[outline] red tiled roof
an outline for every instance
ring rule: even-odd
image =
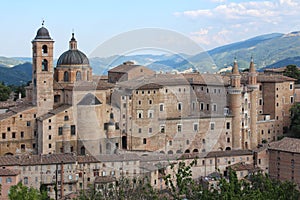
[[[15,176],[20,174],[20,171],[11,169],[1,168],[0,169],[0,176]]]
[[[252,164],[248,164],[241,162],[239,163],[238,163],[228,166],[235,171],[242,171],[246,170],[251,171],[257,171],[262,170],[258,167],[256,167]]]
[[[109,70],[108,72],[113,72],[126,73],[131,70],[137,67],[144,67],[140,65],[136,65],[132,62],[128,61],[126,62],[125,62],[122,64]]]
[[[269,145],[269,149],[272,150],[286,151],[287,152],[300,153],[300,139],[292,138],[291,138],[286,137],[281,140],[274,142],[270,143]]]

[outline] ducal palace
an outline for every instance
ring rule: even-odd
[[[26,89],[26,98],[16,106],[7,108],[6,112],[0,115],[0,155],[39,154],[73,153],[79,155],[117,154],[124,151],[145,152],[154,152],[166,155],[186,153],[198,153],[214,151],[243,150],[254,149],[264,143],[268,143],[275,140],[287,131],[290,125],[290,116],[289,109],[294,103],[295,94],[294,79],[280,75],[271,75],[257,72],[252,58],[249,63],[249,70],[245,72],[239,72],[238,62],[234,59],[232,72],[225,74],[203,74],[199,72],[187,73],[160,73],[129,61],[113,68],[108,71],[108,76],[95,76],[86,55],[77,48],[77,42],[73,33],[69,42],[69,49],[60,55],[56,64],[53,60],[54,41],[46,28],[42,25],[32,42],[32,82]]]

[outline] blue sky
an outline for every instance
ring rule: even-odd
[[[277,32],[286,33],[293,31],[300,30],[300,25],[298,19],[300,19],[300,2],[297,0],[267,0],[263,1],[223,0],[155,0],[149,1],[133,0],[119,1],[115,0],[105,1],[94,0],[80,1],[71,1],[67,0],[61,1],[56,0],[46,1],[32,1],[34,0],[22,1],[13,0],[1,2],[0,13],[0,24],[1,28],[0,37],[0,56],[6,56],[10,57],[15,56],[31,56],[31,42],[41,24],[43,18],[45,21],[45,25],[50,32],[51,36],[55,41],[55,57],[57,57],[63,52],[68,49],[68,42],[74,29],[79,48],[88,55],[100,44],[114,36],[124,32],[142,28],[159,28],[171,30],[181,33],[197,42],[203,49],[208,50],[212,48],[237,41],[244,40],[262,34]]]

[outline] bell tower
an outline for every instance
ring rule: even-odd
[[[233,114],[232,123],[232,145],[233,149],[241,149],[242,136],[241,133],[241,91],[242,91],[240,83],[241,83],[241,76],[239,72],[237,60],[235,58],[234,65],[232,71],[231,77],[230,78],[231,84],[228,90],[229,95],[230,99],[230,109],[232,116]]]
[[[32,41],[32,54],[33,52],[32,61],[32,83],[33,87],[32,92],[32,104],[37,106],[38,110],[37,112],[37,116],[40,116],[46,113],[53,108],[54,101],[53,92],[53,46],[54,42],[51,38],[48,31],[44,26],[44,21],[41,28],[37,31],[37,35]]]

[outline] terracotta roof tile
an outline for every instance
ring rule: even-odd
[[[127,62],[125,62],[122,64],[109,70],[108,72],[113,72],[126,73],[131,70],[137,67],[141,67],[141,65],[134,65],[134,63],[129,61]]]
[[[284,137],[282,140],[270,143],[269,145],[269,149],[274,150],[284,151],[296,153],[300,153],[300,139]]]
[[[238,163],[228,166],[235,171],[242,171],[246,170],[251,171],[258,171],[262,170],[258,167],[256,167],[252,164],[249,164],[242,162]]]
[[[20,171],[11,169],[1,168],[0,169],[0,176],[15,176],[20,174]]]

